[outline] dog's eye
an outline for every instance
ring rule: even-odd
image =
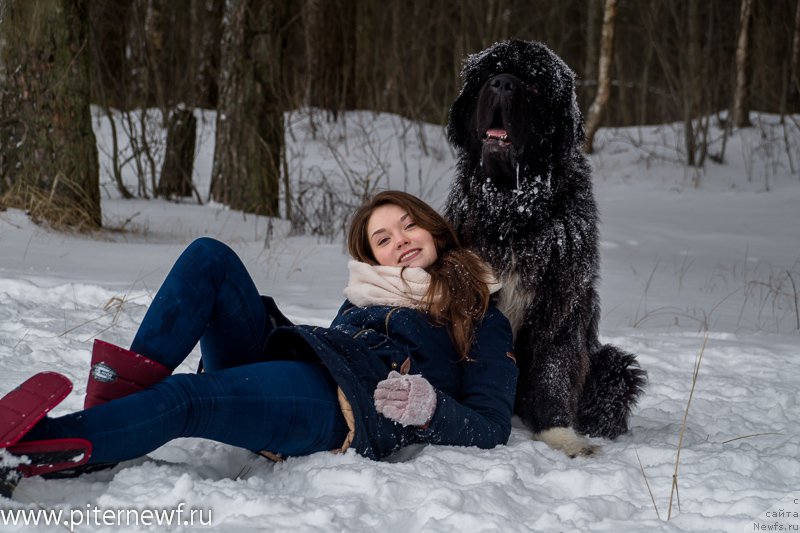
[[[525,84],[525,90],[534,96],[538,96],[539,92],[539,87],[536,83]]]

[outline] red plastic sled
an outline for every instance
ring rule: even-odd
[[[0,448],[6,448],[12,446],[18,441],[40,420],[53,408],[61,402],[72,391],[72,384],[69,379],[62,375],[54,372],[42,372],[33,376],[0,399]]]

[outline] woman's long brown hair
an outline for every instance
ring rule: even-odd
[[[454,345],[462,360],[468,360],[474,337],[475,328],[487,311],[489,303],[489,292],[487,284],[493,278],[490,268],[477,255],[463,247],[455,232],[448,222],[430,206],[413,195],[400,191],[384,191],[375,195],[357,210],[352,219],[348,236],[348,251],[354,259],[373,265],[378,265],[371,248],[367,228],[371,216],[375,209],[384,205],[395,205],[405,210],[419,227],[431,233],[436,244],[438,257],[436,262],[425,270],[431,275],[431,282],[423,301],[423,308],[438,324],[447,325]]]

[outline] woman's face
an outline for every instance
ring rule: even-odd
[[[434,239],[430,232],[417,226],[409,213],[399,206],[392,204],[386,204],[374,209],[367,223],[368,238],[373,255],[379,264],[385,266],[395,266],[427,268],[434,264],[438,257]]]

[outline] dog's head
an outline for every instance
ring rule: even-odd
[[[517,40],[499,42],[479,53],[469,56],[465,62],[461,75],[463,82],[462,90],[450,109],[447,131],[450,142],[473,162],[481,165],[486,176],[500,186],[512,186],[509,182],[516,174],[520,165],[527,165],[535,172],[543,172],[555,160],[562,160],[574,150],[579,149],[584,139],[583,119],[577,105],[574,87],[574,74],[560,58],[541,43]]]

